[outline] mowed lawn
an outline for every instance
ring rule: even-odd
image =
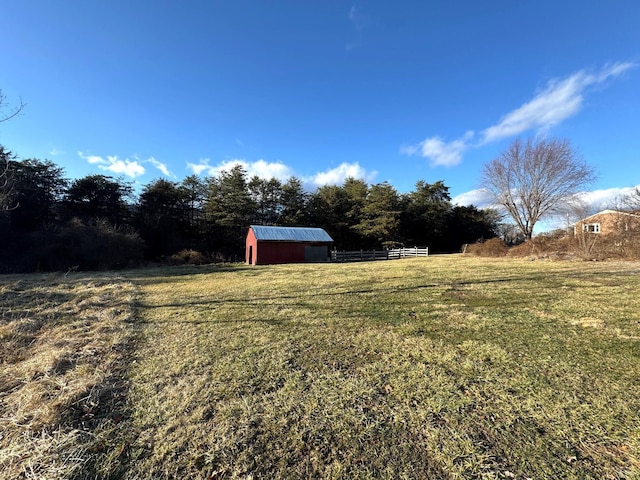
[[[97,366],[71,358],[40,374],[20,365],[29,355],[3,357],[0,392],[0,425],[7,433],[0,435],[0,470],[18,472],[29,478],[117,478],[443,478],[640,478],[640,263],[534,261],[445,255],[374,263],[255,266],[242,265],[139,270],[116,276],[2,277],[3,297],[17,303],[17,291],[41,288],[90,295],[83,288],[90,283],[96,295],[94,320],[85,320],[85,329],[97,328],[106,320],[97,313],[110,311],[108,326],[118,339],[93,349],[109,361]],[[89,374],[101,366],[104,370],[65,402],[60,400],[38,421],[16,406],[31,382],[54,378],[60,387],[81,367]],[[40,310],[23,306],[21,318],[3,302],[2,347],[17,345],[15,321]],[[21,345],[25,353],[47,339],[47,321],[64,324],[53,309],[29,344]],[[82,314],[65,303],[67,324]],[[90,335],[74,348],[86,350]],[[69,340],[80,334],[75,329],[65,334]],[[51,444],[37,443],[47,436]]]

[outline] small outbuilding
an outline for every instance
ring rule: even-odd
[[[246,263],[252,265],[293,263],[316,262],[325,262],[330,260],[330,254],[333,240],[323,228],[262,226],[251,225],[248,231],[246,239]]]

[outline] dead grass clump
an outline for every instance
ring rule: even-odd
[[[509,249],[505,242],[501,239],[497,238],[493,238],[485,241],[473,244],[468,246],[467,252],[473,255],[484,257],[500,257],[504,256],[508,253]]]
[[[132,284],[116,278],[95,279],[86,277],[34,276],[0,278],[0,400],[0,469],[7,478],[68,478],[81,471],[86,472],[91,462],[95,461],[95,445],[113,422],[112,410],[121,408],[125,386],[120,375],[128,343],[132,338],[131,323],[134,292]]]
[[[509,249],[508,256],[513,257],[546,258],[566,258],[573,255],[573,251],[570,238],[568,238],[563,230],[558,230],[553,232],[538,235],[532,239],[518,245],[514,246]]]

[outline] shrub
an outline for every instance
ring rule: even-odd
[[[144,242],[137,233],[128,228],[115,226],[105,219],[98,219],[85,224],[81,219],[73,218],[59,233],[56,239],[43,255],[48,270],[65,270],[75,265],[81,270],[97,270],[118,269],[137,264],[142,261],[144,249]]]
[[[207,255],[195,250],[191,249],[184,249],[179,252],[169,257],[169,264],[179,265],[183,264],[192,265],[201,265],[211,263],[211,258]]]
[[[498,238],[493,238],[488,240],[469,245],[466,251],[473,255],[485,257],[499,257],[506,256],[509,250],[509,248],[503,240]]]

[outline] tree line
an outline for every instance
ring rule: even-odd
[[[3,272],[121,268],[170,257],[184,250],[198,251],[208,258],[233,261],[244,259],[244,240],[249,224],[323,227],[332,236],[338,249],[367,249],[400,246],[428,246],[434,252],[460,251],[461,245],[497,235],[500,218],[495,211],[452,204],[449,189],[441,180],[431,184],[420,179],[410,193],[400,193],[387,182],[370,185],[359,179],[347,178],[342,185],[321,186],[312,192],[306,191],[300,178],[292,177],[285,181],[252,177],[239,165],[210,177],[189,176],[180,181],[157,179],[145,185],[136,193],[133,185],[120,178],[96,174],[77,179],[66,179],[63,169],[51,161],[34,159],[18,160],[0,145],[0,229],[3,239],[0,245],[0,263]]]

